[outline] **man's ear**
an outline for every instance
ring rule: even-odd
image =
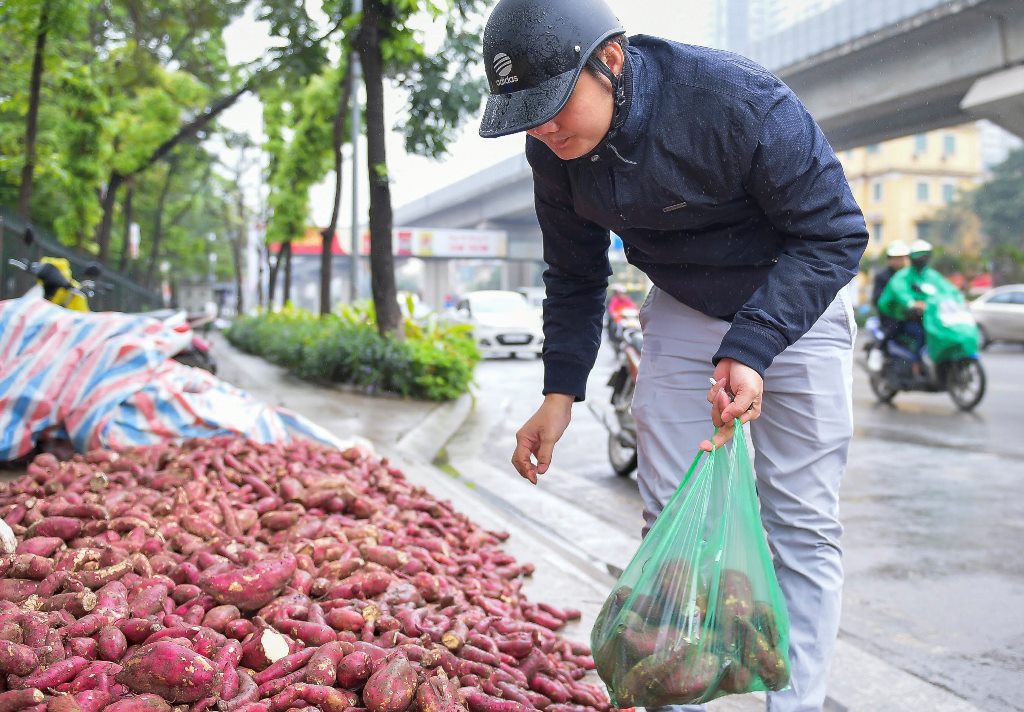
[[[619,76],[623,70],[624,58],[624,53],[622,48],[617,42],[611,42],[602,50],[601,57],[604,62],[615,76]]]

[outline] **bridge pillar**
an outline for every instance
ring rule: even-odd
[[[989,74],[976,80],[960,103],[960,108],[971,115],[987,119],[1024,139],[1024,65],[1020,65]]]
[[[444,309],[445,297],[453,289],[450,279],[450,259],[426,259],[424,262],[423,291],[421,296],[424,303],[438,311]]]

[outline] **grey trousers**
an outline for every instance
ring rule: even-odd
[[[829,666],[839,623],[843,575],[840,544],[842,529],[838,517],[838,496],[852,434],[852,350],[856,329],[847,291],[843,289],[815,325],[800,339],[777,357],[765,374],[761,417],[749,424],[762,517],[791,619],[791,688],[767,695],[770,712],[820,712],[824,703]],[[714,432],[706,397],[713,368],[710,362],[730,324],[701,314],[654,287],[640,313],[644,336],[643,353],[632,407],[638,430],[638,479],[645,510],[644,535],[675,490],[702,441]],[[674,710],[703,710],[703,706],[686,706]]]

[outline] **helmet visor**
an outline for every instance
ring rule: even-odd
[[[525,131],[543,124],[553,118],[564,108],[570,97],[582,68],[577,68],[550,78],[533,87],[503,94],[491,94],[487,100],[479,131],[480,137],[493,138]]]

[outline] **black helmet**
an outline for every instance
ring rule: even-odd
[[[487,20],[483,40],[483,53],[490,90],[479,132],[482,137],[489,138],[520,132],[543,124],[559,113],[568,101],[583,69],[594,50],[607,39],[626,30],[603,0],[500,0]],[[601,61],[594,66],[611,79],[618,100],[619,85]]]

